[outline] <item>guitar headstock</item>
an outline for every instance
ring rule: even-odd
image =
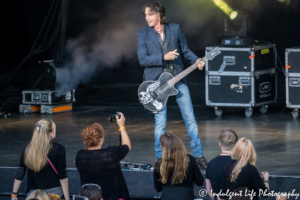
[[[221,52],[217,46],[216,48],[215,48],[212,50],[208,52],[206,52],[206,57],[205,55],[206,60],[213,60],[216,56],[220,54]]]

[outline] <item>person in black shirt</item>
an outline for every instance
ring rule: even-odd
[[[123,175],[121,169],[119,161],[123,159],[131,149],[131,145],[130,140],[125,129],[125,118],[122,113],[118,113],[120,116],[120,118],[116,117],[118,124],[120,128],[122,141],[122,145],[118,146],[111,146],[107,148],[101,148],[104,142],[104,131],[101,125],[97,123],[95,123],[85,128],[81,134],[84,143],[87,147],[87,149],[83,149],[78,152],[76,156],[76,167],[80,174],[81,185],[92,183],[100,186],[103,193],[103,200],[114,200],[122,198],[129,198],[129,192]]]
[[[225,183],[223,173],[225,165],[226,167],[227,162],[231,161],[231,156],[232,150],[238,140],[238,137],[236,133],[231,129],[229,129],[225,128],[220,134],[219,139],[219,146],[221,149],[221,154],[216,157],[213,159],[208,163],[208,167],[206,171],[206,188],[207,192],[211,198],[212,199],[217,199],[216,196],[219,193],[225,193],[224,189],[225,187]],[[219,197],[222,199],[229,199],[227,198],[229,197],[220,195]]]
[[[61,145],[57,143],[52,142],[52,140],[56,135],[56,127],[54,122],[50,120],[46,119],[42,119],[36,124],[31,141],[26,147],[23,151],[21,155],[19,167],[15,179],[14,183],[13,188],[12,200],[17,200],[17,194],[25,173],[28,168],[27,179],[27,190],[26,192],[28,196],[32,191],[37,189],[41,189],[47,193],[56,194],[60,196],[64,195],[65,200],[69,200],[68,179],[66,169],[66,155],[65,148]]]
[[[185,148],[180,138],[173,134],[169,133],[164,133],[160,138],[162,149],[162,158],[156,162],[155,167],[153,174],[154,180],[154,185],[157,192],[161,192],[161,200],[173,200],[178,199],[191,200],[195,199],[193,191],[193,184],[197,185],[202,186],[204,180],[196,161],[194,157],[186,154]]]
[[[264,179],[264,182],[255,166],[256,160],[256,154],[253,145],[250,140],[244,137],[237,142],[232,152],[231,158],[234,160],[228,162],[224,170],[224,177],[226,188],[231,192],[238,188],[243,187],[247,187],[251,191],[256,192],[252,194],[254,200],[258,200],[260,196],[264,198],[268,197],[267,195],[258,195],[262,192],[268,193],[269,189],[269,176],[268,172],[261,172]]]

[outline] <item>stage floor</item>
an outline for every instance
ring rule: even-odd
[[[154,115],[145,112],[141,106],[124,107],[106,106],[85,106],[78,107],[75,106],[72,112],[50,115],[12,113],[12,117],[7,119],[0,118],[0,166],[13,167],[18,166],[20,155],[22,150],[31,138],[35,123],[42,118],[47,118],[53,120],[57,126],[57,136],[55,141],[65,146],[67,154],[67,168],[75,168],[74,160],[77,152],[84,147],[79,133],[87,126],[95,122],[99,123],[104,127],[105,133],[105,138],[104,147],[107,147],[109,142],[109,123],[107,119],[110,114],[115,111],[120,111],[124,113],[126,118],[126,128],[132,143],[132,149],[123,161],[149,163],[153,165],[155,161],[154,140]],[[300,119],[293,119],[287,109],[271,107],[270,111],[266,114],[260,114],[257,108],[251,118],[246,118],[243,109],[224,109],[222,117],[215,117],[213,107],[199,106],[194,106],[195,115],[198,124],[200,137],[202,142],[205,157],[209,161],[220,153],[218,142],[218,138],[219,134],[223,128],[229,127],[236,131],[239,137],[248,137],[253,143],[257,153],[257,166],[259,171],[268,171],[273,175],[299,175],[300,158]],[[167,132],[177,134],[184,142],[188,153],[193,154],[189,144],[189,139],[178,106],[168,106],[168,117]],[[119,136],[117,124],[112,121],[110,128],[111,140],[112,145],[119,145]]]

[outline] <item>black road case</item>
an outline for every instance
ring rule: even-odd
[[[297,118],[299,114],[300,102],[300,47],[293,47],[295,48],[290,48],[286,49],[285,55],[286,75],[286,106],[293,109],[292,114],[294,118]]]
[[[215,113],[218,117],[222,115],[222,110],[218,107],[241,107],[246,108],[245,115],[248,117],[252,116],[253,107],[257,106],[261,106],[260,109],[261,113],[266,113],[268,109],[268,104],[276,102],[277,98],[277,81],[275,52],[272,45],[260,45],[262,46],[244,47],[240,48],[232,47],[218,47],[222,53],[212,60],[207,60],[205,68],[206,94],[206,106],[215,106]],[[214,47],[207,47],[206,52],[211,51]]]

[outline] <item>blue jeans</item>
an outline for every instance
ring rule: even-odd
[[[203,155],[203,150],[201,141],[199,135],[198,128],[194,115],[193,108],[188,87],[184,84],[182,84],[176,88],[178,90],[178,94],[175,96],[177,104],[179,105],[182,116],[186,126],[187,132],[190,138],[190,145],[193,150],[193,153],[194,157],[198,157]],[[154,148],[156,152],[156,159],[162,158],[161,157],[162,152],[160,140],[161,135],[165,133],[166,128],[167,116],[167,104],[165,107],[154,116],[155,120],[155,132],[154,130],[155,138],[155,146]]]

